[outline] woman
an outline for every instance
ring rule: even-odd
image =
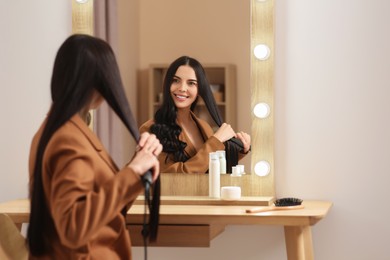
[[[219,150],[226,150],[228,162],[228,173],[230,167],[235,165],[239,159],[249,152],[250,148],[250,136],[246,133],[242,132],[236,133],[229,124],[223,123],[213,96],[204,70],[202,66],[196,59],[186,56],[182,56],[174,61],[169,67],[166,74],[163,85],[163,102],[161,107],[157,111],[154,118],[144,123],[140,128],[140,132],[150,132],[156,135],[163,146],[163,151],[158,158],[160,162],[161,172],[200,173],[206,173],[208,170],[208,163],[209,153]],[[214,133],[210,125],[205,121],[197,117],[193,112],[197,103],[199,95],[203,99],[214,121],[221,127]],[[240,146],[236,146],[238,142]]]
[[[62,44],[56,56],[51,82],[52,104],[46,119],[33,139],[31,147],[29,164],[30,180],[31,213],[27,237],[31,259],[131,259],[131,244],[124,217],[121,212],[126,213],[128,206],[133,202],[143,189],[142,177],[150,168],[155,181],[159,175],[159,164],[156,158],[163,148],[154,135],[142,134],[140,138],[124,93],[119,71],[113,51],[107,43],[102,40],[86,35],[73,35]],[[126,166],[119,170],[97,137],[89,128],[86,122],[89,109],[97,109],[105,99],[135,138],[139,138],[137,150],[132,159]]]

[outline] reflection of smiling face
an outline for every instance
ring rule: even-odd
[[[177,70],[173,78],[170,89],[171,96],[175,104],[178,109],[183,108],[189,108],[196,99],[198,94],[198,84],[196,76],[194,69],[187,65],[181,65]]]

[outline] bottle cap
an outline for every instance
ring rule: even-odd
[[[238,170],[239,174],[245,174],[244,165],[236,165],[236,167]]]
[[[241,175],[238,168],[236,166],[232,166],[232,172],[231,176],[236,177],[242,176]]]
[[[209,152],[209,157],[211,160],[215,159],[215,160],[219,159],[218,153],[214,152],[210,153]]]
[[[225,158],[225,150],[219,150],[215,152],[218,153],[219,157],[222,158],[222,157]]]

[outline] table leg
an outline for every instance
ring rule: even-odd
[[[285,236],[285,240],[287,252],[287,256],[289,260],[314,260],[313,249],[311,230],[311,226],[285,226],[284,228]]]

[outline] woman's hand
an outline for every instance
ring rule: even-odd
[[[143,175],[150,169],[152,170],[153,180],[154,182],[160,173],[159,166],[159,162],[157,156],[162,152],[162,146],[159,141],[154,134],[151,134],[147,132],[143,132],[145,133],[141,134],[140,140],[137,146],[135,155],[127,167],[131,168],[136,174]]]
[[[236,137],[236,134],[232,128],[229,124],[223,123],[220,127],[215,133],[214,135],[217,139],[223,143],[224,142],[232,138],[232,137]]]
[[[250,149],[251,145],[251,139],[250,135],[246,133],[241,131],[236,134],[238,139],[240,139],[243,144],[244,148],[243,149],[243,153],[248,153]]]

